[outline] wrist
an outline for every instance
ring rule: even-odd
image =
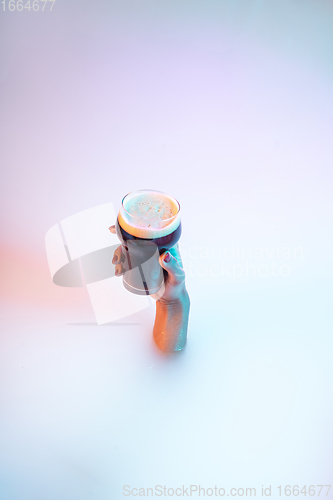
[[[176,295],[178,297],[165,299],[163,296],[159,299],[155,303],[161,307],[168,309],[180,308],[185,307],[183,306],[189,307],[190,301],[189,295],[185,287],[184,287],[182,291]]]

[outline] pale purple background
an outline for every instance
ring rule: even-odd
[[[0,489],[3,500],[106,500],[123,498],[123,485],[150,487],[159,484],[175,487],[190,483],[210,487],[257,487],[272,485],[272,498],[277,498],[277,485],[333,484],[332,394],[333,384],[332,304],[333,4],[329,1],[141,1],[97,2],[56,0],[52,12],[0,12],[1,90],[1,293],[3,300],[1,344]],[[94,327],[94,315],[85,289],[70,290],[53,286],[45,255],[44,236],[51,226],[75,213],[111,201],[118,208],[124,193],[141,188],[163,189],[181,202],[184,230],[181,242],[191,302],[189,341],[185,352],[170,358],[159,353],[151,341],[154,307],[129,317],[120,324]],[[288,275],[258,276],[260,265],[288,266]],[[225,249],[261,249],[262,258],[243,259]],[[221,266],[229,265],[238,276],[221,275]],[[257,275],[245,275],[246,265],[254,265]],[[208,255],[212,248],[220,249],[222,257]]]

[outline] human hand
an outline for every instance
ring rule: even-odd
[[[172,303],[181,299],[186,291],[185,284],[185,271],[184,271],[178,243],[176,245],[160,255],[159,260],[160,265],[166,272],[164,282],[165,289],[163,295],[160,297],[151,296],[165,304]]]
[[[121,245],[116,248],[116,249],[113,256],[112,262],[115,266],[115,274],[116,276],[120,276],[124,274],[126,270],[125,269],[123,265],[125,261],[125,256],[122,250],[122,246]],[[115,224],[108,228],[112,234],[116,234]]]
[[[178,242],[176,245],[159,256],[159,263],[166,272],[164,275],[164,286],[161,291],[150,295],[154,300],[159,300],[165,304],[174,302],[181,299],[185,292],[185,274],[181,257]],[[124,274],[126,270],[123,265],[125,261],[125,256],[121,245],[115,250],[112,262],[115,266],[115,275],[120,276]],[[112,234],[116,234],[115,225],[112,225],[109,229]]]
[[[156,313],[153,334],[156,343],[160,349],[166,352],[174,352],[182,350],[185,346],[186,342],[190,307],[190,300],[185,285],[185,274],[178,244],[177,244],[159,256],[159,263],[164,270],[164,284],[159,292],[150,296],[156,300]],[[116,276],[120,276],[126,271],[123,265],[125,258],[121,245],[114,251],[114,256],[112,261],[116,267]],[[116,234],[115,226],[111,226],[109,229],[111,233]]]

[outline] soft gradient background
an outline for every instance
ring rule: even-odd
[[[110,1],[56,0],[52,12],[34,12],[0,11],[1,161],[1,296],[2,300],[0,382],[0,496],[2,500],[121,500],[124,485],[147,488],[159,484],[171,487],[193,484],[209,487],[257,487],[272,485],[272,498],[278,498],[277,485],[333,484],[332,197],[333,130],[333,4],[331,0]],[[57,288],[51,281],[43,240],[49,227],[80,211],[112,201],[117,209],[124,193],[145,187],[169,192],[181,202],[184,232],[181,241],[191,302],[189,341],[184,353],[168,356],[157,351],[151,340],[154,306],[114,324],[97,327],[86,289]],[[259,267],[286,266],[274,276]]]

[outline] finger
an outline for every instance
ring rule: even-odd
[[[178,242],[175,246],[170,248],[169,250],[172,255],[176,258],[180,267],[183,268],[183,264],[182,259],[180,253],[179,246]]]
[[[114,251],[114,255],[112,261],[113,264],[117,264],[121,263],[125,261],[125,257],[122,251],[122,246],[120,246]]]
[[[184,271],[180,266],[176,258],[172,255],[170,251],[167,251],[162,254],[159,258],[159,262],[162,267],[168,272],[169,277],[173,282],[177,283],[184,280],[185,276],[185,272]]]
[[[115,225],[113,225],[109,227],[110,232],[114,234],[116,234],[116,232]]]
[[[116,276],[120,276],[124,274],[126,271],[122,265],[121,264],[117,264],[119,265],[116,265],[115,270],[115,274]]]

